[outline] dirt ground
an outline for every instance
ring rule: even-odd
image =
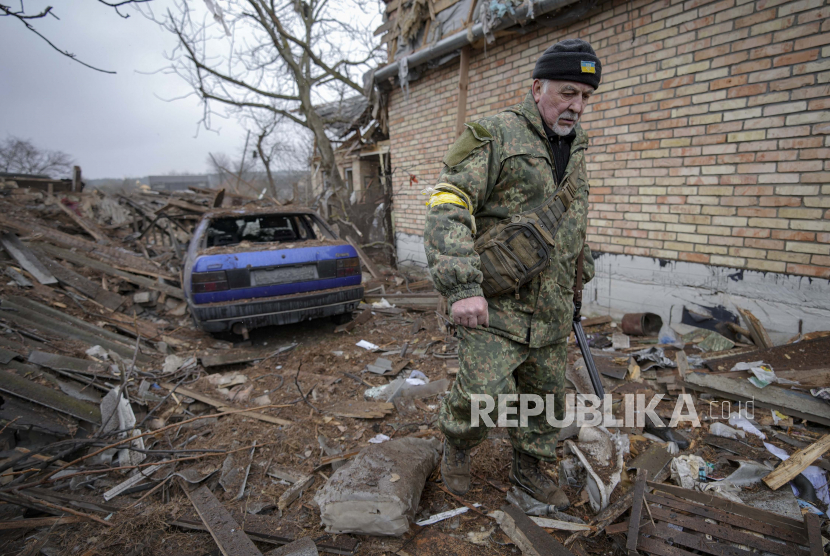
[[[245,374],[254,386],[250,399],[266,394],[277,408],[260,411],[296,423],[286,428],[236,415],[221,417],[203,428],[170,429],[150,444],[161,447],[178,445],[187,434],[203,433],[187,445],[188,449],[233,449],[257,443],[245,496],[236,502],[234,492],[223,492],[218,473],[205,482],[229,510],[264,507],[261,514],[279,516],[275,503],[288,486],[265,474],[272,464],[315,476],[315,483],[283,513],[281,520],[303,528],[303,536],[325,537],[313,495],[332,472],[330,465],[315,471],[323,455],[318,438],[324,437],[327,445],[347,453],[365,447],[369,438],[381,433],[394,438],[416,433],[440,435],[436,426],[440,398],[417,400],[405,416],[396,411],[382,419],[357,419],[327,416],[326,408],[345,400],[362,400],[366,386],[343,374],[350,373],[373,385],[387,384],[390,379],[362,371],[379,356],[355,345],[361,339],[385,348],[398,350],[408,341],[406,376],[412,368],[422,371],[431,381],[453,377],[447,372],[458,359],[442,359],[431,355],[455,351],[456,340],[439,332],[435,315],[411,312],[400,315],[380,315],[349,333],[334,333],[335,325],[326,319],[286,326],[257,329],[251,332],[252,347],[269,348],[298,343],[296,348],[265,361],[209,369]],[[195,556],[210,553],[217,547],[208,532],[182,530],[166,524],[193,509],[180,487],[169,483],[134,508],[113,514],[111,528],[92,523],[56,527],[48,539],[55,555],[191,554]],[[485,546],[476,547],[488,554],[515,554],[515,548],[491,518],[481,515],[503,506],[512,452],[505,429],[496,429],[473,453],[473,487],[464,499],[469,503],[482,503],[481,514],[472,512],[423,528],[442,532],[459,543],[459,549],[470,547],[466,534],[492,531]],[[416,515],[417,519],[460,507],[460,503],[438,487],[440,476],[437,469],[426,483]],[[378,555],[406,551],[421,532],[416,525],[403,539],[360,536],[359,554]],[[124,477],[112,472],[78,493],[93,494],[120,482]],[[576,491],[567,492],[576,505],[568,512],[590,521],[591,511]],[[205,375],[188,387],[213,397],[220,397]],[[225,456],[200,458],[200,470],[220,470]],[[189,335],[207,345],[238,338],[227,336],[214,338],[195,331]],[[26,537],[12,531],[5,535],[8,550]],[[315,386],[311,374],[334,379],[329,386]],[[247,463],[248,450],[235,453],[234,462]],[[124,501],[135,501],[145,492],[118,497]],[[385,355],[396,364],[404,360],[398,356]],[[430,346],[426,356],[418,356],[424,346]],[[263,554],[274,545],[260,544]],[[566,533],[553,533],[563,542]],[[423,327],[412,333],[417,320]],[[300,395],[299,386],[307,396],[307,403]],[[8,553],[0,540],[0,553]],[[294,381],[299,370],[301,380]]]

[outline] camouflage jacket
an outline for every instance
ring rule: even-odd
[[[472,205],[469,210],[458,204],[447,203],[431,205],[427,210],[424,239],[426,253],[433,280],[439,292],[448,298],[450,305],[461,299],[482,295],[480,260],[474,249],[474,229],[476,238],[496,223],[517,213],[535,208],[558,190],[553,171],[553,157],[542,123],[542,119],[532,95],[528,94],[524,102],[498,114],[470,124],[447,153],[439,183],[451,184],[466,193]],[[594,266],[590,250],[585,243],[588,200],[588,183],[584,156],[588,143],[587,135],[578,125],[563,183],[576,179],[577,193],[556,236],[550,263],[538,276],[520,289],[518,300],[512,293],[489,299],[489,331],[533,347],[545,346],[562,339],[570,333],[573,310],[573,291],[578,253],[584,246],[585,256],[583,283],[593,278]]]

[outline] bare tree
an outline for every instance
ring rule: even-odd
[[[277,198],[277,190],[273,173],[277,170],[294,170],[305,169],[309,167],[310,159],[306,153],[307,149],[305,137],[292,132],[287,126],[281,123],[281,118],[271,118],[265,121],[259,120],[254,121],[258,130],[256,134],[256,149],[253,153],[253,158],[258,160],[266,174],[270,196]]]
[[[238,159],[233,159],[225,153],[209,153],[208,158],[208,164],[212,171],[220,176],[220,180],[224,187],[231,189],[237,194],[250,195],[257,196],[261,191],[250,181],[251,175],[255,168],[255,162],[247,151],[247,145],[241,152]]]
[[[21,23],[30,31],[42,39],[54,50],[80,64],[91,69],[104,73],[115,74],[115,71],[104,70],[83,62],[74,54],[57,46],[35,28],[34,22],[49,17],[60,19],[55,13],[52,6],[47,6],[39,11],[29,11],[23,1],[19,0],[19,8],[13,8],[11,5],[0,3],[0,17],[8,17]],[[113,8],[118,15],[125,19],[131,16],[118,9],[130,4],[139,4],[146,3],[153,0],[117,0],[113,1],[97,0],[101,4]]]
[[[321,165],[329,179],[329,188],[348,193],[336,168],[334,148],[326,126],[343,119],[337,112],[325,117],[321,116],[320,105],[362,94],[361,74],[379,59],[379,50],[373,38],[363,0],[345,0],[335,3],[325,0],[290,0],[278,4],[273,0],[238,0],[226,3],[224,12],[214,0],[204,0],[210,14],[197,12],[193,4],[181,1],[158,22],[179,38],[179,47],[169,55],[173,70],[189,82],[204,102],[204,125],[209,128],[211,116],[218,107],[225,107],[224,114],[261,113],[260,122],[277,117],[305,128],[312,133],[321,157]]]
[[[38,148],[29,141],[15,137],[9,137],[0,143],[0,171],[9,173],[38,174],[65,176],[69,176],[72,170],[73,160],[69,155],[61,151],[50,150]]]

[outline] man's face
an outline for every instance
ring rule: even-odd
[[[542,117],[548,127],[556,134],[562,136],[568,135],[579,120],[584,110],[588,100],[594,92],[594,88],[586,84],[575,82],[550,80],[545,83],[541,80],[535,78],[532,85],[532,94]]]

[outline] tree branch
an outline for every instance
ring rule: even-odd
[[[42,34],[35,29],[27,20],[30,19],[37,19],[45,16],[51,12],[51,7],[49,7],[40,14],[31,17],[23,15],[22,12],[14,12],[7,6],[0,4],[0,17],[9,16],[16,18],[30,31],[39,37],[49,45],[53,49],[63,55],[84,66],[99,72],[110,74],[114,74],[117,72],[102,69],[86,63],[78,59],[76,55],[69,52],[58,47]]]

